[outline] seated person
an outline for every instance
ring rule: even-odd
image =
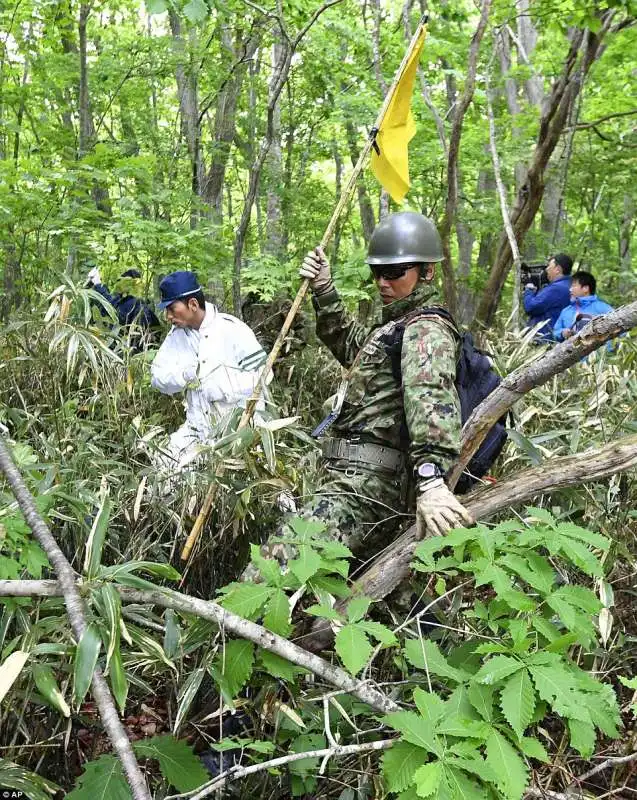
[[[607,313],[614,310],[612,306],[598,298],[596,294],[596,279],[591,273],[584,271],[578,271],[573,275],[570,292],[570,304],[562,310],[554,326],[553,333],[555,340],[562,341],[572,336],[583,328],[593,318]]]
[[[570,298],[570,278],[573,262],[572,258],[565,254],[557,254],[549,259],[546,271],[548,285],[537,290],[534,284],[530,283],[526,285],[523,298],[524,309],[528,315],[528,327],[532,328],[539,324],[543,323],[537,334],[540,339],[550,341],[552,334],[552,329],[562,309],[568,305]]]

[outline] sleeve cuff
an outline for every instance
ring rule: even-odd
[[[336,289],[331,289],[326,293],[319,295],[312,294],[312,302],[315,309],[318,310],[327,307],[340,299]]]

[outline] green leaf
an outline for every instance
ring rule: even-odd
[[[549,763],[550,759],[547,752],[544,747],[538,739],[531,737],[522,737],[519,744],[522,751],[528,757],[536,759],[545,763]]]
[[[554,574],[552,570],[540,572],[532,568],[528,560],[514,553],[509,553],[498,559],[499,564],[507,567],[533,588],[543,594],[549,593],[553,587],[554,579]]]
[[[383,645],[388,646],[397,644],[397,639],[395,635],[390,629],[378,622],[368,620],[364,620],[357,623],[358,627],[367,633]]]
[[[307,545],[303,545],[299,547],[299,557],[289,562],[289,569],[297,578],[301,584],[305,584],[321,567],[321,558],[317,552]]]
[[[290,622],[290,605],[287,595],[280,589],[275,589],[272,594],[267,606],[263,621],[264,626],[273,632],[286,638],[292,630],[292,626]]]
[[[113,755],[102,755],[99,759],[87,763],[82,774],[77,780],[75,789],[66,795],[66,800],[132,800],[132,794],[123,773],[120,761]]]
[[[106,667],[107,671],[114,651],[119,647],[120,635],[121,607],[121,600],[119,594],[116,589],[112,584],[108,583],[102,586],[99,592],[99,601],[100,610],[103,614],[108,626],[108,646],[106,660]]]
[[[487,765],[492,769],[498,778],[497,785],[511,800],[517,800],[522,797],[527,784],[528,776],[526,766],[516,751],[505,737],[498,732],[494,730],[486,741]]]
[[[483,719],[489,722],[493,721],[493,706],[495,689],[492,685],[479,684],[471,682],[467,690],[467,695],[471,704],[478,712]]]
[[[201,685],[206,669],[202,666],[192,671],[181,685],[177,696],[178,706],[173,729],[174,734],[178,731],[180,727],[187,715],[191,705]]]
[[[172,609],[166,609],[164,616],[165,627],[163,643],[163,648],[168,658],[172,658],[177,654],[181,638],[181,629],[178,623],[177,617],[175,613]]]
[[[348,621],[352,623],[359,621],[366,615],[370,605],[371,605],[371,599],[363,596],[357,596],[351,599],[347,607],[347,613]]]
[[[101,504],[95,516],[87,542],[85,554],[84,571],[89,580],[93,578],[98,574],[100,568],[103,546],[108,528],[111,507],[110,498],[106,495],[103,499]]]
[[[52,795],[63,791],[58,785],[20,766],[0,757],[0,787],[18,790],[32,800],[51,800]],[[12,797],[18,797],[14,793]]]
[[[382,770],[389,792],[401,792],[414,782],[414,772],[428,759],[428,752],[408,742],[398,741],[393,747],[385,752],[382,758]]]
[[[335,649],[347,669],[352,675],[356,675],[365,665],[371,656],[372,651],[372,647],[366,634],[355,624],[347,624],[337,633],[335,641]]]
[[[516,672],[506,683],[501,694],[501,709],[506,719],[520,739],[523,735],[525,730],[531,722],[536,703],[535,691],[527,670],[526,669]]]
[[[463,772],[454,768],[445,768],[445,775],[452,797],[456,800],[487,800],[488,795],[485,790],[473,781],[468,778]]]
[[[226,641],[222,652],[217,655],[214,664],[224,684],[225,688],[231,697],[235,697],[249,679],[252,673],[254,660],[254,644],[242,639]]]
[[[283,576],[279,562],[274,558],[266,558],[261,554],[259,546],[255,544],[251,544],[251,561],[258,570],[265,583],[271,586],[280,586],[283,580]]]
[[[441,747],[437,739],[429,722],[416,713],[409,711],[399,711],[387,715],[385,719],[390,726],[401,733],[404,740],[438,756],[441,756]]]
[[[85,630],[79,643],[76,649],[74,671],[74,698],[76,705],[79,705],[83,700],[89,688],[97,661],[101,646],[101,640],[97,626],[91,623]]]
[[[491,725],[483,721],[474,720],[465,718],[459,715],[447,715],[438,725],[437,732],[448,735],[459,737],[477,739],[486,739],[492,729]]]
[[[431,674],[444,678],[448,678],[457,682],[462,682],[468,677],[467,673],[451,666],[447,661],[436,644],[428,639],[412,639],[405,643],[405,655],[408,661],[414,666],[420,669],[426,670]]]
[[[193,24],[203,21],[208,16],[208,10],[204,0],[190,0],[184,6],[182,10],[185,17]]]
[[[110,665],[109,676],[112,691],[121,714],[124,712],[129,688],[129,684],[123,664],[120,648],[118,647],[113,654]]]
[[[304,669],[269,651],[261,650],[259,656],[264,670],[274,677],[282,679],[292,684],[296,680],[296,676],[307,671]]]
[[[443,774],[443,769],[440,761],[436,761],[422,766],[415,773],[416,790],[419,797],[427,798],[434,794],[438,790]]]
[[[263,584],[249,583],[241,583],[234,588],[221,600],[221,605],[228,610],[244,618],[250,619],[260,611],[269,599],[273,591],[271,588]]]
[[[568,558],[574,564],[585,573],[590,576],[599,577],[603,577],[603,568],[598,558],[589,550],[587,546],[578,541],[561,536],[551,548],[552,552],[559,553]]]
[[[538,521],[546,525],[551,528],[555,528],[555,520],[551,513],[542,508],[534,507],[526,507],[526,512],[529,517]]]
[[[191,791],[199,787],[208,780],[210,776],[190,747],[185,741],[177,739],[169,733],[134,743],[133,747],[138,756],[158,760],[160,770],[166,781],[180,792]]]
[[[145,0],[145,4],[149,15],[160,14],[164,12],[168,9],[168,0]]]
[[[581,698],[573,689],[573,678],[565,668],[558,661],[548,665],[530,665],[529,668],[539,696],[551,705],[554,711],[564,716],[590,723],[591,719],[585,703],[581,703]]]
[[[569,719],[568,724],[570,735],[570,746],[574,749],[578,751],[583,758],[588,759],[594,754],[596,739],[596,733],[594,725],[574,719]]]
[[[503,655],[498,655],[485,662],[474,678],[475,682],[491,685],[497,684],[505,678],[523,668],[524,664],[516,659]]]
[[[438,695],[416,688],[413,693],[413,699],[422,717],[429,722],[433,730],[445,712],[445,703]]]
[[[36,686],[41,695],[55,708],[59,710],[67,719],[70,715],[70,709],[58,685],[52,670],[47,664],[33,664],[32,668],[32,672]]]

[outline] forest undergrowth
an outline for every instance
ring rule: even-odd
[[[341,798],[520,798],[532,786],[567,794],[578,788],[577,779],[603,760],[636,752],[637,624],[634,583],[637,546],[637,486],[633,472],[536,498],[530,507],[509,509],[491,521],[419,544],[410,581],[420,600],[410,608],[351,594],[349,550],[339,543],[325,544],[316,528],[298,517],[293,524],[299,555],[285,575],[249,545],[263,540],[281,518],[274,499],[286,489],[300,501],[313,491],[319,454],[308,434],[339,376],[332,361],[314,341],[305,342],[280,364],[272,393],[280,414],[251,431],[236,433],[236,420],[228,423],[198,469],[167,495],[150,460],[160,438],[181,424],[182,407],[150,389],[150,352],[134,354],[92,321],[89,291],[66,282],[40,313],[41,325],[16,319],[0,333],[0,420],[14,458],[60,546],[83,580],[92,633],[76,647],[60,597],[4,598],[0,601],[0,686],[5,694],[0,719],[0,785],[16,786],[39,800],[61,788],[77,800],[104,788],[107,797],[131,797],[87,690],[95,663],[102,666],[156,798],[191,792],[211,778],[194,754],[203,752],[216,771],[298,753],[320,753],[229,782],[220,790],[230,796]],[[556,456],[581,453],[637,431],[637,344],[627,336],[612,351],[604,350],[526,396],[515,409],[515,426],[493,474],[496,480],[529,465],[550,466]],[[335,623],[335,649],[323,657],[377,688],[388,700],[383,713],[276,654],[193,614],[140,601],[122,603],[122,590],[150,591],[159,585],[210,600],[302,646],[310,622],[319,617]],[[34,540],[6,485],[2,487],[0,509],[0,580],[50,578],[47,558]],[[225,469],[217,503],[194,559],[185,569],[178,555],[219,462]],[[612,765],[587,778],[580,788],[591,796],[632,797],[637,760]],[[499,332],[485,342],[503,375],[541,354],[523,335]],[[265,579],[261,584],[234,584],[251,555]]]

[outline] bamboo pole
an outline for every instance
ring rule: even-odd
[[[331,240],[337,223],[343,211],[348,204],[352,195],[358,178],[375,141],[376,136],[411,55],[423,30],[426,30],[428,18],[425,14],[421,19],[407,49],[386,96],[373,128],[343,191],[321,240],[320,247],[325,250]],[[310,284],[309,279],[304,279],[300,287],[269,355],[258,383],[251,397],[247,403],[239,424],[239,430],[250,424],[257,405],[286,337],[305,298]],[[223,475],[223,464],[216,469],[215,477],[210,485],[200,511],[181,553],[181,559],[187,562],[198,540],[215,498],[218,484],[217,479]]]

